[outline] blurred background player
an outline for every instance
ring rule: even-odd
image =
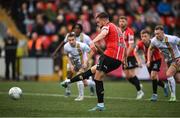
[[[64,52],[68,57],[68,66],[67,70],[68,74],[67,78],[70,79],[71,79],[74,73],[78,73],[83,72],[87,69],[88,65],[88,58],[84,58],[83,55],[86,53],[90,52],[90,50],[89,46],[84,43],[83,43],[76,41],[76,37],[74,32],[71,32],[67,37],[68,42],[64,45]],[[95,84],[93,80],[91,79],[87,80],[85,80],[77,82],[77,84],[79,95],[75,100],[76,101],[82,101],[84,98],[84,86],[92,86],[95,90]]]
[[[88,45],[89,47],[90,45],[90,44],[92,41],[90,37],[86,34],[83,32],[83,28],[81,24],[77,23],[75,24],[74,24],[72,28],[72,32],[75,32],[76,36],[76,40],[80,42],[82,42]],[[64,40],[64,42],[67,42],[67,34]]]
[[[168,65],[168,70],[167,68],[166,74],[169,86],[170,92],[171,92],[171,96],[169,100],[171,102],[177,101],[176,100],[176,83],[174,79],[174,77],[178,71],[180,67],[180,52],[178,48],[178,46],[180,43],[180,38],[179,38],[176,36],[164,34],[164,29],[162,25],[157,25],[155,28],[155,37],[152,38],[150,46],[148,52],[148,59],[147,64],[150,65],[151,59],[153,53],[156,48],[160,49],[163,54]]]
[[[148,70],[150,74],[150,78],[152,79],[152,83],[153,93],[151,98],[149,99],[152,101],[157,101],[158,96],[157,93],[157,89],[158,85],[163,88],[164,88],[164,93],[167,98],[168,94],[168,89],[166,84],[164,84],[162,80],[159,80],[158,75],[159,70],[160,72],[161,62],[162,60],[161,55],[159,49],[156,48],[153,53],[152,55],[152,59],[149,68],[148,66]],[[138,63],[138,66],[141,67],[142,67],[142,61],[139,56],[138,51],[142,51],[145,57],[145,58],[147,62],[147,54],[148,48],[150,44],[151,41],[150,40],[151,36],[150,38],[150,32],[145,29],[143,29],[140,33],[141,40],[139,41],[138,42],[134,50],[134,54]]]
[[[134,38],[134,33],[132,29],[128,27],[127,26],[127,17],[123,16],[120,16],[119,19],[119,26],[122,31],[123,34],[122,38],[125,40],[127,48],[126,53],[127,57],[126,62],[127,66],[123,66],[123,69],[127,80],[136,87],[137,92],[137,96],[136,98],[137,100],[141,99],[144,95],[144,93],[141,88],[142,85],[141,85],[139,80],[135,74],[135,70],[137,66],[138,67],[136,59],[133,52],[134,47],[135,43]]]
[[[90,44],[92,41],[90,37],[88,35],[83,32],[83,28],[81,24],[77,23],[73,25],[72,30],[74,33],[75,31],[76,41],[84,43],[88,45],[89,47],[90,45]],[[71,94],[70,85],[68,85],[68,86],[65,90],[65,95],[68,96]],[[91,91],[90,95],[94,95],[95,91],[94,86],[89,86],[90,88],[90,93]],[[67,42],[67,37],[69,34],[68,32],[64,40],[64,42]],[[92,65],[92,63],[93,63],[91,58],[89,58],[89,64]],[[83,58],[85,58],[86,60],[87,55],[86,57],[86,52],[83,56]],[[93,76],[92,76],[90,77],[89,77],[93,82]]]

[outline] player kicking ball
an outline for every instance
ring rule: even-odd
[[[67,81],[62,82],[61,85],[65,87],[67,87],[68,84],[73,83],[78,81],[83,80],[92,75],[96,76],[94,78],[94,79],[96,87],[97,101],[97,102],[96,106],[91,109],[88,110],[91,111],[101,111],[105,110],[104,97],[104,90],[103,79],[106,74],[116,69],[124,63],[126,61],[124,61],[126,57],[125,55],[126,51],[126,46],[125,42],[123,38],[121,38],[122,34],[121,30],[114,24],[109,21],[109,16],[105,12],[99,13],[96,17],[96,21],[97,25],[101,28],[101,32],[95,37],[91,45],[92,48],[97,48],[95,44],[96,43],[99,41],[104,39],[104,40],[106,44],[106,48],[102,55],[99,57],[98,64],[91,67],[92,68],[83,73],[81,73],[78,75]]]

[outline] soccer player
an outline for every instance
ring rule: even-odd
[[[87,58],[83,58],[83,54],[90,52],[90,50],[89,46],[84,43],[83,43],[76,41],[76,37],[74,32],[71,32],[67,37],[68,42],[64,45],[64,52],[68,57],[68,66],[67,70],[68,74],[67,78],[69,79],[72,78],[73,74],[76,73],[84,72],[88,66],[88,62]],[[82,101],[84,98],[84,85],[87,86],[87,85],[91,86],[95,86],[94,80],[93,82],[90,78],[89,80],[86,80],[77,82],[78,89],[79,93],[79,96],[74,100],[77,101]]]
[[[161,62],[162,58],[161,60],[161,55],[159,49],[155,48],[155,49],[152,55],[152,59],[149,68],[148,66],[148,70],[150,74],[150,78],[152,79],[152,83],[153,93],[151,98],[149,99],[152,101],[157,101],[158,96],[157,93],[157,89],[158,85],[163,88],[164,88],[164,93],[167,98],[168,94],[168,89],[166,84],[164,84],[162,80],[158,80],[158,73],[160,70]],[[142,50],[145,56],[146,62],[147,60],[147,56],[148,48],[150,44],[151,40],[150,41],[151,36],[150,38],[150,32],[144,29],[143,29],[140,34],[141,38],[140,42],[139,40],[134,50],[134,54],[138,63],[138,66],[141,67],[142,67],[142,63],[138,53],[138,51]]]
[[[168,35],[164,33],[164,29],[162,25],[156,25],[154,33],[155,33],[155,37],[152,38],[150,46],[148,50],[148,58],[147,65],[149,65],[151,61],[152,57],[151,59],[153,53],[156,48],[159,48],[163,54],[168,65],[168,70],[167,68],[166,74],[170,90],[171,94],[169,101],[172,102],[176,101],[176,83],[174,77],[177,71],[179,70],[180,66],[180,52],[177,45],[180,44],[180,38],[179,38],[176,36]]]
[[[135,74],[135,70],[137,66],[138,67],[136,59],[133,52],[134,47],[135,43],[134,38],[134,33],[132,29],[128,27],[127,26],[127,17],[123,16],[120,16],[119,21],[119,26],[123,33],[123,37],[122,35],[123,40],[125,40],[127,48],[127,53],[126,51],[127,58],[126,60],[127,66],[123,66],[123,69],[127,80],[136,87],[137,92],[137,96],[136,98],[137,100],[141,99],[144,95],[144,93],[141,88],[141,85],[139,80]]]
[[[74,33],[75,31],[76,41],[77,41],[87,44],[89,47],[91,42],[92,41],[90,37],[84,33],[83,32],[83,28],[81,24],[77,23],[73,25],[72,30]],[[90,88],[91,95],[94,95],[95,93],[95,83],[94,85],[92,84],[89,86]],[[65,95],[68,96],[72,93],[71,92],[70,85],[68,85],[68,86],[65,90]],[[70,34],[68,33],[65,38],[64,41],[66,44],[67,40],[67,36]],[[90,80],[94,81],[91,79],[93,79],[92,75],[90,78],[89,76]],[[86,58],[86,54],[82,56],[84,57],[82,58]],[[80,88],[80,86],[82,85],[78,84],[78,88]],[[92,60],[91,61],[92,63]]]
[[[81,24],[77,23],[73,25],[72,29],[73,33],[74,31],[76,35],[76,40],[80,42],[82,42],[88,45],[89,47],[91,42],[92,41],[90,37],[84,33],[83,32],[83,28]],[[67,42],[67,38],[68,34],[67,34],[64,40],[64,42]]]
[[[102,55],[100,56],[98,64],[93,66],[92,68],[87,71],[78,75],[78,76],[73,77],[70,81],[65,81],[60,84],[65,87],[69,84],[80,80],[85,79],[89,76],[95,74],[95,78],[94,79],[96,86],[96,92],[98,100],[98,101],[97,105],[93,108],[88,111],[94,111],[99,110],[97,111],[102,111],[105,109],[104,100],[104,93],[103,78],[105,74],[114,70],[118,68],[124,61],[126,49],[125,41],[121,38],[122,34],[121,30],[114,24],[109,21],[109,16],[104,12],[100,12],[96,17],[96,21],[97,25],[101,28],[101,32],[95,37],[91,45],[91,48],[95,48],[98,49],[98,48],[95,43],[99,41],[104,39],[106,44],[106,48]]]

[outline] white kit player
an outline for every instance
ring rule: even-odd
[[[68,57],[68,67],[67,65],[68,74],[67,79],[71,79],[72,78],[74,73],[78,74],[78,73],[82,72],[87,69],[88,65],[88,61],[90,49],[88,45],[87,44],[76,41],[76,36],[74,32],[72,32],[68,34],[67,39],[68,42],[64,45],[64,52]],[[74,100],[77,101],[82,101],[84,98],[84,86],[93,86],[93,88],[95,88],[95,84],[93,80],[91,79],[87,80],[85,80],[77,82],[78,89],[79,93],[78,97]],[[71,88],[66,88],[66,94],[68,90],[69,89]],[[87,57],[84,57],[85,56]]]
[[[152,55],[153,50],[156,48],[160,49],[165,58],[166,63],[167,61],[168,67],[168,68],[166,72],[166,75],[168,79],[169,89],[170,87],[171,96],[169,101],[172,102],[176,101],[176,83],[174,77],[176,74],[180,69],[180,50],[178,49],[178,45],[180,45],[180,38],[179,38],[176,36],[175,36],[164,34],[164,29],[162,25],[159,25],[155,27],[155,38],[154,36],[151,40],[151,43],[148,52],[148,59],[147,66],[148,64],[149,66]]]
[[[77,41],[87,44],[89,47],[90,45],[90,44],[92,41],[90,37],[81,31],[83,31],[83,28],[81,24],[78,23],[76,24],[72,27],[72,31],[75,32],[76,36],[76,41]],[[64,42],[67,42],[67,38],[68,34],[67,34],[64,40]]]

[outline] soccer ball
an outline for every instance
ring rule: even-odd
[[[21,88],[17,87],[12,87],[11,89],[10,87],[9,93],[8,93],[11,98],[15,100],[16,100],[20,99],[22,95],[22,91]]]

